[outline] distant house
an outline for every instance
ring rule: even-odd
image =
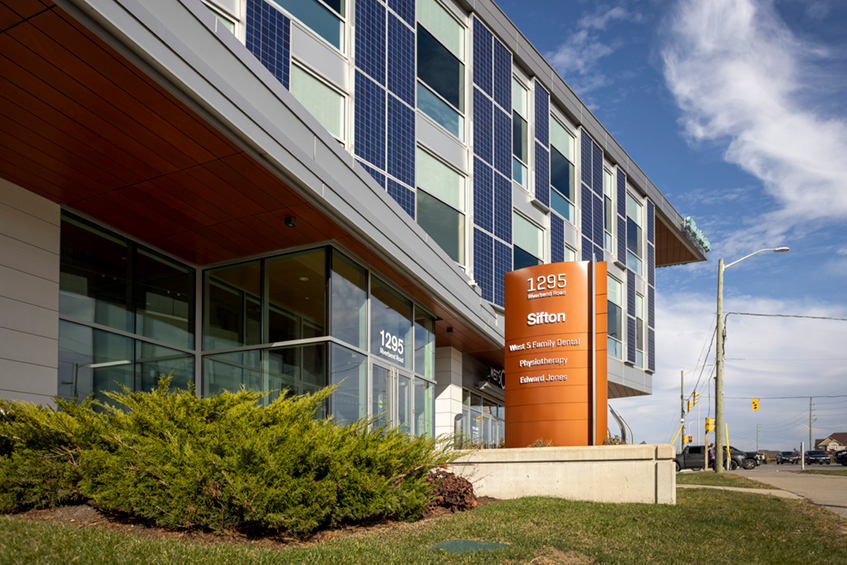
[[[847,448],[847,432],[838,432],[831,435],[824,439],[815,440],[815,449],[831,452]]]

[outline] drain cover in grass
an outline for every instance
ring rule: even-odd
[[[508,544],[495,543],[471,540],[449,540],[444,542],[431,546],[430,550],[435,551],[443,551],[450,554],[459,554],[470,553],[493,550],[508,547]]]

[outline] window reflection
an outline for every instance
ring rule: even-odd
[[[407,368],[411,368],[412,353],[407,350],[411,344],[412,310],[411,301],[405,298],[374,277],[371,286],[371,354]]]
[[[269,335],[267,342],[273,343],[298,339],[306,339],[325,335],[326,275],[326,252],[324,248],[314,251],[303,252],[267,260],[269,305],[268,310]]]
[[[331,301],[332,308],[331,319],[332,336],[362,349],[367,349],[367,272],[362,268],[337,251],[333,250],[332,260]]]
[[[257,261],[251,263],[221,268],[206,273],[206,284],[204,348],[209,349],[220,349],[261,343],[261,264]]]

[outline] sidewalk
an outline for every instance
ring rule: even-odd
[[[764,489],[752,488],[730,487],[709,486],[701,485],[682,485],[678,484],[676,488],[699,488],[706,489],[725,490],[761,494],[774,496],[782,498],[793,499],[802,499],[803,497],[791,492],[779,489]]]

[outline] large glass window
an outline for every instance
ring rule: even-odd
[[[505,446],[505,408],[501,403],[463,389],[463,429],[464,443],[469,447],[494,448]]]
[[[367,370],[368,365],[366,356],[336,344],[331,344],[330,363],[330,384],[339,386],[330,399],[330,412],[336,422],[343,425],[367,416],[367,385],[368,381]]]
[[[528,133],[528,119],[529,115],[528,96],[528,89],[513,76],[512,90],[513,110],[513,179],[525,188],[528,188],[528,179],[527,172],[529,160]]]
[[[124,386],[131,391],[149,391],[154,389],[162,376],[171,376],[171,386],[187,389],[194,379],[194,355],[158,345],[60,319],[59,328],[59,379],[58,396],[69,399],[82,399],[92,394],[99,401],[110,402],[104,393],[112,391],[122,391]]]
[[[302,394],[316,392],[327,385],[326,356],[326,342],[312,344],[270,349],[265,351],[266,369],[267,381],[264,385],[263,390],[270,392],[267,400],[271,402],[279,397],[281,391],[288,390],[290,394]],[[315,415],[323,418],[326,414],[321,411]]]
[[[608,302],[607,321],[608,353],[615,358],[622,359],[623,325],[623,299],[622,286],[621,282],[609,275],[607,285],[607,298]]]
[[[216,269],[206,272],[204,286],[205,290],[204,311],[204,349],[222,349],[262,343],[261,331],[262,327],[262,315],[261,284],[262,278],[261,261],[254,262]]]
[[[604,208],[604,249],[613,253],[613,238],[615,210],[613,204],[613,197],[614,191],[613,186],[612,175],[609,170],[604,169],[603,174]]]
[[[415,377],[415,408],[414,406],[415,418],[414,433],[417,435],[426,435],[430,437],[434,436],[434,387],[432,383],[418,377]]]
[[[514,243],[513,268],[516,270],[527,267],[542,264],[544,255],[543,232],[537,225],[527,219],[519,213],[513,212],[513,234]]]
[[[327,278],[326,267],[326,249],[319,249],[284,256],[267,260],[266,265],[268,276],[268,337],[265,342],[273,343],[298,339],[306,339],[326,335],[325,324]]]
[[[67,214],[63,214],[61,229],[60,290],[59,308],[61,315],[80,321],[93,323],[140,335],[178,347],[192,348],[194,343],[194,270]]]
[[[417,148],[417,183],[418,187],[416,213],[418,223],[454,261],[464,265],[465,229],[465,177],[423,149]]]
[[[317,120],[323,126],[337,139],[343,141],[345,137],[345,113],[346,103],[344,95],[297,64],[292,64],[291,69],[290,91]]]
[[[551,114],[550,127],[551,152],[550,156],[551,180],[551,208],[571,223],[575,223],[574,203],[575,199],[575,181],[574,152],[575,140],[573,135]]]
[[[640,275],[642,271],[642,206],[631,194],[627,193],[627,266]]]
[[[412,336],[412,306],[411,302],[373,276],[371,281],[371,354],[406,368],[410,369],[412,364],[413,352],[409,350]]]
[[[333,249],[332,256],[331,302],[331,335],[363,350],[367,350],[367,271],[337,251]]]
[[[339,50],[343,50],[344,32],[345,0],[273,0],[280,6]]]
[[[417,5],[417,75],[418,79],[417,98],[418,108],[456,137],[463,141],[464,123],[464,28],[436,0],[418,0]]]
[[[249,350],[213,355],[208,355],[203,358],[203,395],[208,396],[225,391],[238,391],[242,389],[248,389],[256,391],[264,391],[262,381],[261,350]]]

